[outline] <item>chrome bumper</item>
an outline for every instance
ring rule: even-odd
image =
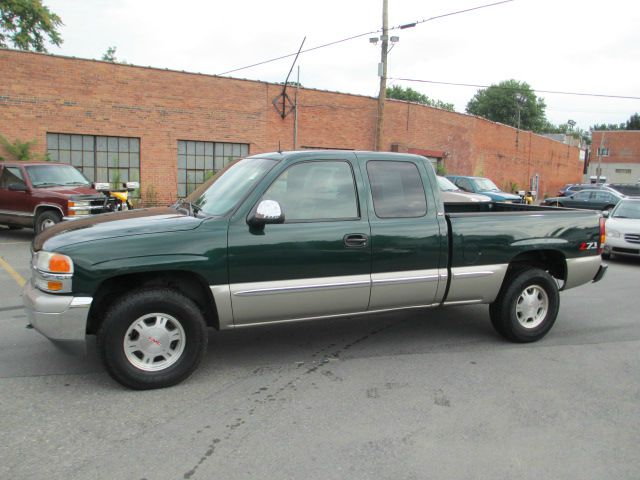
[[[23,288],[23,301],[28,319],[35,329],[67,353],[86,354],[86,327],[89,310],[92,301],[92,297],[78,297],[49,294],[36,289],[29,280]]]

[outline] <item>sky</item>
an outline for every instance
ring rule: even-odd
[[[419,23],[415,27],[389,32],[400,37],[388,55],[388,84],[410,87],[434,99],[453,104],[460,113],[479,88],[402,80],[406,79],[487,86],[512,78],[527,83],[535,90],[555,91],[636,97],[625,99],[538,93],[546,101],[546,117],[556,125],[573,119],[582,130],[594,124],[623,122],[640,109],[640,3],[633,0],[514,0],[507,3]],[[298,60],[300,82],[303,87],[378,97],[380,48],[368,40],[381,34],[383,0],[299,0],[292,2],[249,0],[80,0],[43,0],[44,4],[61,17],[64,25],[60,30],[64,44],[48,47],[51,54],[100,59],[110,46],[116,46],[116,57],[131,64],[217,75],[249,65],[296,52],[305,37],[304,50],[361,34],[374,33],[301,54]],[[389,27],[402,25],[495,2],[496,0],[389,0]],[[283,83],[292,65],[293,56],[259,66],[224,74],[231,77]],[[290,80],[297,80],[298,71],[295,67]]]

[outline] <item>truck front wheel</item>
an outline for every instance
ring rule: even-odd
[[[204,355],[208,341],[206,325],[200,310],[192,300],[173,290],[166,288],[157,288],[134,292],[115,302],[108,310],[98,333],[98,346],[101,358],[108,372],[116,381],[129,388],[142,390],[167,387],[182,382],[196,369]]]
[[[557,283],[551,275],[544,270],[529,267],[515,270],[505,278],[502,289],[495,302],[490,305],[490,313],[491,321],[496,331],[509,340],[516,342],[523,343],[536,341],[545,336],[552,327],[558,314],[560,300]]]
[[[36,234],[40,233],[44,230],[60,222],[62,219],[61,215],[57,211],[51,210],[44,210],[36,217],[34,225],[34,229]]]

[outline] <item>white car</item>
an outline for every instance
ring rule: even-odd
[[[606,239],[602,256],[606,259],[613,255],[640,257],[640,198],[623,198],[611,212],[606,222]]]
[[[437,176],[438,185],[441,191],[441,196],[444,203],[457,203],[480,202],[491,202],[491,198],[485,195],[466,192],[457,187],[453,182],[446,178],[441,176]]]

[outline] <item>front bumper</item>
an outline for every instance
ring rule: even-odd
[[[610,254],[625,256],[636,257],[640,257],[640,244],[636,243],[632,243],[627,241],[623,238],[612,238],[608,237],[604,245],[604,249],[605,253]]]
[[[69,353],[86,354],[86,327],[89,310],[92,301],[92,297],[79,297],[60,295],[54,295],[43,292],[35,288],[30,280],[23,288],[23,301],[28,319],[35,329],[50,340],[57,346]]]

